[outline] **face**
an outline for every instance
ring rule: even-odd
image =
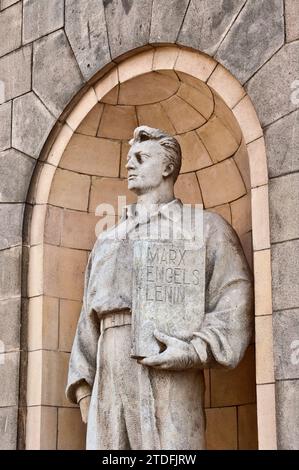
[[[149,140],[139,143],[133,144],[128,154],[126,167],[128,171],[128,188],[137,194],[143,194],[152,189],[157,188],[161,185],[163,181],[173,170],[165,158],[164,154],[164,150],[158,142]]]

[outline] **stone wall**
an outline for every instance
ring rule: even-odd
[[[159,0],[52,0],[0,0],[0,210],[2,223],[0,229],[0,313],[1,339],[6,347],[0,349],[1,362],[5,361],[4,378],[0,383],[0,438],[2,448],[15,448],[17,444],[17,418],[19,402],[19,365],[23,360],[20,330],[20,304],[27,293],[21,291],[22,259],[27,260],[26,241],[22,239],[24,209],[28,209],[27,194],[33,172],[39,158],[43,158],[42,148],[53,139],[68,111],[68,104],[81,96],[89,83],[93,83],[111,67],[111,61],[117,62],[123,54],[131,53],[133,49],[160,43],[173,43],[194,48],[213,56],[231,72],[244,85],[256,108],[265,133],[270,181],[269,197],[270,201],[274,324],[274,342],[277,408],[278,444],[280,448],[299,448],[299,411],[298,403],[299,373],[298,366],[291,361],[291,341],[296,341],[297,311],[299,304],[298,247],[299,230],[298,217],[298,114],[299,100],[295,80],[299,80],[299,32],[298,28],[299,0],[244,0],[229,2],[222,0],[205,1]],[[20,413],[19,436],[22,437],[22,413]],[[265,383],[264,401],[267,402],[268,387]],[[265,310],[265,322],[270,311]]]

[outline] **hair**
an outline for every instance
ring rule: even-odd
[[[133,138],[128,142],[131,146],[135,144],[151,140],[157,141],[161,145],[165,151],[165,157],[169,163],[173,164],[174,168],[172,175],[174,182],[176,181],[180,171],[181,167],[181,162],[182,158],[181,149],[179,142],[173,137],[163,131],[159,129],[153,128],[146,126],[139,126],[134,131]]]

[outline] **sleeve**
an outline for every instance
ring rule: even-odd
[[[85,277],[83,303],[72,348],[70,359],[67,385],[66,390],[66,396],[70,402],[77,403],[76,390],[80,387],[86,388],[87,384],[92,388],[96,371],[96,364],[97,348],[100,331],[99,323],[95,311],[89,308],[88,301],[88,294],[89,282],[92,264],[93,252],[89,256]]]
[[[236,367],[242,358],[251,339],[253,330],[253,301],[252,278],[244,253],[238,238],[232,227],[220,216],[214,214],[215,222],[207,237],[206,246],[206,287],[205,316],[200,331],[194,332],[194,336],[191,342],[195,348],[202,368],[222,366],[230,368]]]

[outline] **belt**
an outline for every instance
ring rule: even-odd
[[[128,308],[128,310],[123,310],[109,313],[105,315],[101,318],[101,322],[100,326],[101,332],[109,328],[118,327],[116,326],[130,325],[131,323],[131,312]]]

